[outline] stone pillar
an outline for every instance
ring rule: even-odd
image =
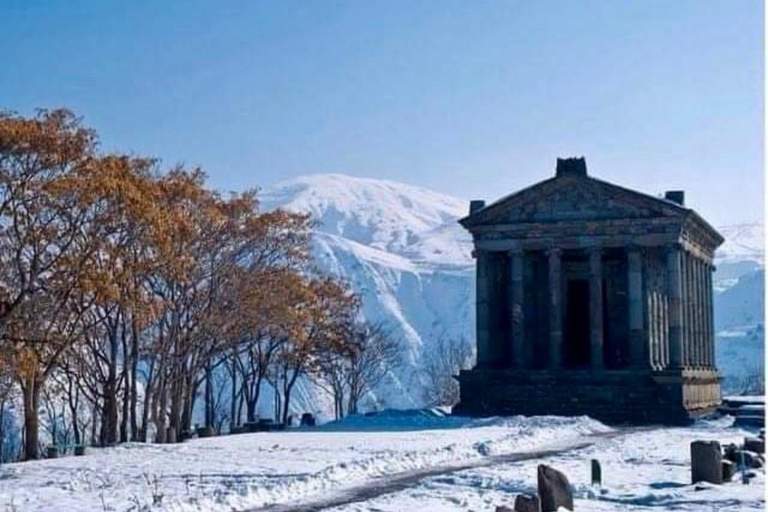
[[[477,367],[484,368],[491,367],[493,356],[490,344],[491,342],[491,307],[490,303],[491,275],[490,277],[491,268],[490,253],[476,250],[473,254],[475,255],[477,261],[476,270],[476,333]]]
[[[630,357],[631,365],[637,367],[642,366],[646,358],[645,336],[643,330],[643,302],[642,285],[643,281],[642,274],[642,251],[636,247],[627,247],[628,269],[628,289]]]
[[[691,316],[692,326],[691,330],[692,334],[692,357],[691,366],[698,369],[701,365],[701,328],[699,316],[700,308],[700,299],[699,295],[700,285],[699,280],[700,278],[698,260],[692,254],[690,257],[691,277]]]
[[[682,278],[681,251],[679,245],[674,245],[668,249],[667,258],[668,314],[668,320],[669,366],[673,369],[680,369],[683,365],[682,300]]]
[[[589,253],[590,289],[590,315],[591,343],[590,347],[591,363],[592,368],[598,369],[602,369],[604,365],[603,349],[604,345],[603,322],[603,294],[602,249],[598,247],[593,247]]]
[[[511,357],[512,367],[521,368],[525,367],[524,354],[524,347],[525,345],[524,334],[524,253],[520,250],[514,250],[509,253],[510,257],[511,287],[511,298],[510,302],[511,312]]]
[[[699,357],[698,364],[699,368],[707,368],[707,339],[705,313],[705,305],[706,301],[705,294],[705,263],[701,260],[697,258],[697,282],[698,312],[697,317],[699,338]]]
[[[682,249],[680,255],[681,260],[682,278],[682,342],[683,349],[682,354],[682,362],[684,367],[690,367],[691,358],[690,349],[691,330],[690,315],[690,269],[688,265],[688,254]]]
[[[549,310],[550,332],[549,361],[550,368],[558,368],[562,366],[562,342],[563,338],[562,323],[562,294],[561,271],[561,250],[556,248],[548,250],[549,264]]]
[[[706,289],[705,293],[706,303],[705,308],[707,319],[706,318],[708,357],[708,366],[711,370],[716,368],[715,353],[715,330],[714,323],[713,300],[713,290],[712,275],[714,268],[711,264],[707,263],[706,270]]]

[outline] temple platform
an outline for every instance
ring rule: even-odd
[[[681,425],[689,423],[695,418],[715,411],[721,402],[720,389],[721,375],[715,370],[677,370],[653,371],[645,369],[631,370],[606,370],[583,369],[551,370],[477,369],[462,371],[459,377],[461,393],[460,403],[454,408],[454,414],[471,416],[546,415],[574,416],[587,415],[608,424],[654,424]]]

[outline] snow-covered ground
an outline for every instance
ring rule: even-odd
[[[667,429],[603,438],[612,430],[590,419],[545,417],[474,420],[443,416],[436,412],[391,412],[372,417],[360,417],[310,430],[239,435],[191,441],[180,445],[129,444],[107,449],[90,449],[88,455],[0,466],[0,511],[46,512],[51,511],[242,511],[278,503],[299,503],[326,498],[349,488],[382,481],[399,474],[437,467],[454,467],[500,455],[574,444],[591,435],[597,444],[548,458],[546,462],[566,472],[576,489],[578,510],[743,510],[762,507],[764,480],[762,475],[748,487],[735,484],[698,491],[689,485],[688,448],[690,441],[698,438],[738,441],[745,433],[722,421],[691,428]],[[536,460],[453,472],[428,478],[406,490],[335,509],[340,511],[365,510],[399,511],[415,509],[441,511],[494,510],[495,505],[512,502],[515,494],[535,488]],[[601,491],[588,486],[590,457],[602,461],[605,485]]]
[[[564,472],[575,489],[575,510],[595,512],[672,510],[696,512],[713,512],[765,510],[765,478],[761,470],[748,486],[741,484],[737,476],[734,482],[719,486],[704,484],[690,485],[690,442],[697,439],[717,440],[722,443],[741,442],[746,432],[730,427],[732,418],[708,422],[702,422],[691,428],[674,428],[636,432],[618,437],[598,438],[593,445],[540,460],[530,460],[479,468],[428,478],[413,488],[360,503],[327,509],[334,512],[398,512],[408,510],[439,512],[494,511],[498,505],[512,506],[518,493],[536,494],[536,465],[544,463]],[[604,483],[600,489],[591,485],[591,459],[600,460]]]

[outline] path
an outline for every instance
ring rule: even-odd
[[[566,442],[555,443],[533,451],[516,452],[504,455],[491,456],[473,461],[459,464],[435,466],[413,471],[398,473],[388,477],[375,479],[360,485],[341,490],[333,495],[319,498],[304,503],[278,504],[248,509],[240,512],[317,512],[336,507],[363,502],[385,495],[405,490],[416,485],[426,478],[454,473],[466,470],[535,459],[542,459],[574,450],[582,449],[592,445],[599,439],[613,438],[644,430],[648,430],[652,427],[615,429],[610,432],[590,435]]]

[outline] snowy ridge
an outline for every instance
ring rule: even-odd
[[[716,257],[719,263],[730,262],[753,261],[760,265],[764,265],[764,226],[760,223],[744,223],[718,227],[718,230],[725,239],[723,245],[718,249]]]
[[[319,222],[318,231],[338,235],[365,245],[392,252],[399,253],[419,240],[418,236],[446,223],[452,222],[466,212],[467,205],[465,201],[414,186],[383,180],[368,179],[335,174],[317,174],[283,182],[265,191],[261,198],[263,206],[267,210],[279,207],[289,210],[310,213]]]

